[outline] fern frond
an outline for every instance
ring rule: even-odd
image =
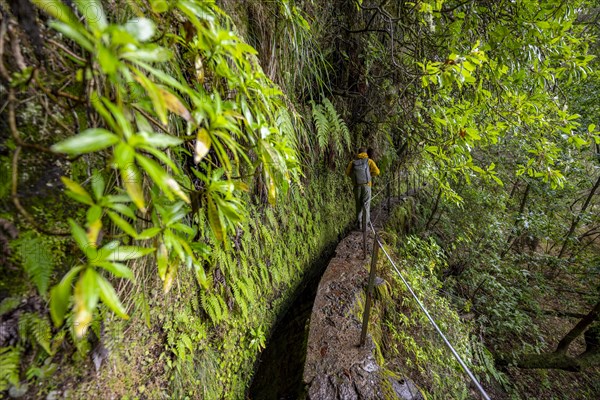
[[[326,110],[328,119],[331,127],[331,135],[336,147],[335,149],[337,154],[341,154],[344,147],[347,151],[350,146],[350,133],[348,127],[335,108],[331,101],[324,97],[323,101],[324,109]]]
[[[9,385],[18,385],[20,380],[19,369],[21,358],[21,350],[17,347],[10,346],[0,348],[0,392],[6,391],[9,387]]]
[[[20,238],[17,242],[17,247],[20,254],[23,268],[31,280],[36,286],[40,295],[45,296],[47,292],[49,280],[54,267],[52,251],[46,241],[39,237],[33,237],[31,234]]]
[[[18,324],[19,326],[19,335],[22,342],[27,342],[36,343],[46,351],[49,355],[53,354],[50,347],[51,333],[51,327],[48,320],[34,313],[26,313],[20,316]]]
[[[327,145],[329,141],[329,122],[323,106],[315,103],[311,101],[312,107],[312,114],[316,129],[317,144],[322,151]]]
[[[0,302],[0,316],[1,316],[12,311],[16,308],[18,307],[21,302],[21,299],[16,297],[8,297],[6,298]]]

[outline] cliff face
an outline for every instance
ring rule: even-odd
[[[200,1],[160,2],[30,2],[30,19],[2,1],[1,49],[3,108],[0,208],[3,269],[0,296],[1,392],[33,398],[139,397],[243,398],[257,358],[278,315],[315,260],[336,240],[352,218],[351,194],[340,167],[344,162],[350,142],[348,130],[332,103],[321,99],[311,105],[305,95],[320,93],[313,76],[305,72],[290,79],[291,68],[273,65],[296,59],[307,69],[302,52],[288,54],[285,60],[258,54],[247,42],[257,45],[259,23],[278,25],[280,4],[226,2],[222,5],[237,23],[215,5]],[[342,141],[314,138],[311,110],[333,127],[320,126]],[[45,45],[39,52],[27,27],[34,24]],[[290,24],[307,24],[299,9],[293,8]],[[317,61],[319,52],[306,41],[303,45]],[[316,74],[325,74],[319,64],[310,64]]]

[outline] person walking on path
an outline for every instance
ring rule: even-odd
[[[370,219],[370,204],[371,198],[372,176],[380,175],[380,171],[374,161],[368,157],[367,148],[360,148],[355,159],[350,162],[346,169],[346,175],[351,177],[354,189],[355,204],[359,230],[362,230],[363,206],[366,216],[365,220],[368,225]]]

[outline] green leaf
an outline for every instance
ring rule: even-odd
[[[79,226],[73,219],[69,218],[68,221],[71,228],[72,237],[74,238],[79,248],[86,254],[88,252],[91,245],[89,241],[86,233],[84,229]]]
[[[95,52],[94,51],[94,46],[92,41],[89,37],[87,33],[84,28],[78,29],[72,25],[72,23],[67,24],[65,23],[54,21],[49,22],[49,26],[61,33],[68,38],[72,40],[91,53]]]
[[[136,219],[136,216],[134,211],[128,206],[124,204],[116,203],[108,203],[107,207],[120,213],[134,220]],[[128,196],[128,200],[130,200],[129,198]]]
[[[151,239],[161,232],[161,228],[157,227],[152,227],[144,230],[138,235],[138,239],[143,240]]]
[[[137,238],[138,235],[136,231],[127,221],[122,218],[117,214],[111,211],[108,211],[107,213],[113,222],[127,234],[133,238]]]
[[[166,275],[168,264],[168,259],[169,257],[168,250],[164,242],[161,242],[157,250],[156,257],[159,276],[163,282]]]
[[[194,162],[197,164],[207,155],[210,149],[211,145],[211,138],[208,132],[205,128],[200,128],[198,132],[196,142],[195,149]]]
[[[588,132],[590,132],[590,133],[594,131],[596,127],[596,125],[594,124],[590,124],[588,127]]]
[[[218,241],[223,241],[224,237],[224,228],[223,224],[222,217],[213,200],[210,197],[208,200],[208,214],[209,224],[212,230],[216,237]]]
[[[168,174],[164,170],[160,165],[151,159],[138,154],[136,155],[136,159],[142,168],[147,172],[150,177],[165,194],[170,200],[173,200],[173,192],[188,204],[190,201],[177,182]]]
[[[81,287],[83,291],[84,295],[84,300],[86,308],[91,311],[94,310],[98,302],[98,287],[97,283],[99,275],[97,273],[93,268],[88,267],[83,273],[80,279]]]
[[[142,176],[135,163],[132,162],[120,167],[121,177],[127,193],[133,202],[138,208],[138,209],[144,213],[146,212],[144,195],[142,185]]]
[[[98,266],[110,272],[115,276],[120,278],[124,278],[133,281],[134,277],[132,270],[124,264],[120,263],[113,262],[101,261],[102,262],[92,263],[93,265]]]
[[[61,177],[61,180],[65,186],[69,190],[67,193],[70,197],[84,204],[93,205],[94,203],[91,197],[87,191],[81,186],[77,183],[65,177]]]
[[[103,72],[108,75],[112,75],[116,73],[121,63],[116,55],[109,49],[103,46],[99,46],[97,53],[98,62]]]
[[[108,24],[105,13],[102,6],[102,2],[98,0],[75,0],[79,10],[84,16],[88,24],[92,29],[100,32],[106,28]]]
[[[39,8],[57,20],[70,23],[78,23],[78,19],[69,7],[59,0],[32,0],[32,2]]]
[[[75,276],[84,266],[76,266],[71,269],[62,279],[59,283],[52,288],[50,292],[50,313],[55,326],[58,327],[63,324],[65,315],[68,308],[72,282]]]
[[[184,142],[182,139],[169,135],[150,132],[140,132],[131,138],[130,143],[132,146],[136,146],[140,144],[149,145],[158,148],[162,148],[176,146]]]
[[[120,56],[123,59],[129,60],[137,63],[138,61],[163,62],[170,60],[173,56],[173,53],[167,49],[159,46],[155,46],[151,48],[149,47],[142,49],[137,49],[131,52],[121,53]]]
[[[206,290],[208,290],[210,285],[209,281],[207,278],[206,273],[201,265],[194,264],[194,269],[196,278],[199,285]]]
[[[105,304],[112,310],[120,317],[124,319],[130,319],[126,311],[119,299],[117,294],[110,282],[100,275],[96,273],[96,282],[98,286],[99,290],[99,294],[102,301]]]
[[[73,326],[75,333],[78,338],[82,338],[86,333],[93,319],[93,312],[97,305],[99,298],[99,290],[97,284],[97,277],[98,275],[93,268],[88,267],[81,275],[75,286],[74,293],[74,309]]]
[[[103,254],[105,255],[104,260],[113,261],[124,261],[134,259],[136,259],[153,252],[156,249],[152,248],[146,248],[135,246],[119,246],[115,248],[111,249],[107,249],[106,246],[102,250]]]
[[[101,128],[92,128],[86,130],[51,147],[52,151],[59,153],[64,153],[72,155],[76,155],[88,153],[101,150],[111,146],[119,142],[119,137],[113,133]]]
[[[135,151],[133,147],[128,144],[124,142],[121,142],[115,147],[114,152],[114,156],[115,162],[120,169],[125,168],[130,164],[134,162]]]
[[[153,37],[155,32],[155,25],[153,21],[149,19],[141,17],[143,18],[134,18],[128,21],[125,25],[125,29],[134,37],[141,42],[145,42]]]
[[[169,9],[167,0],[150,0],[150,3],[153,11],[157,13],[161,13],[166,11]]]
[[[91,180],[92,188],[93,192],[96,199],[97,200],[98,200],[103,197],[105,186],[105,182],[104,177],[103,177],[101,172],[97,171],[95,171],[92,177],[92,182]]]

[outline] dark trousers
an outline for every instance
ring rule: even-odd
[[[371,186],[365,185],[355,185],[354,188],[354,195],[355,199],[356,213],[358,221],[359,228],[362,229],[362,225],[363,209],[364,209],[366,219],[365,220],[368,225],[370,218],[370,212],[371,190]]]

